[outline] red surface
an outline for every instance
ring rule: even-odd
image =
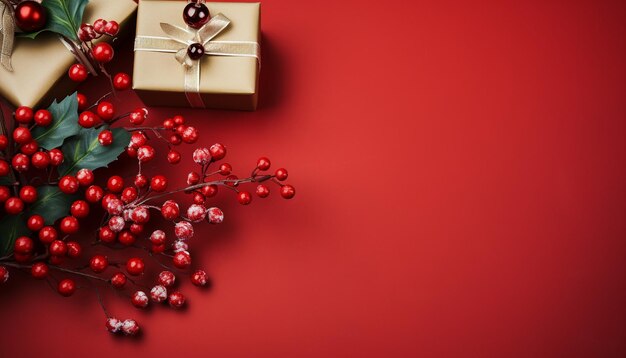
[[[141,340],[117,339],[104,331],[103,317],[91,292],[85,291],[70,299],[58,297],[43,284],[22,278],[0,292],[0,357],[48,355],[267,357],[489,357],[617,357],[626,355],[626,4],[622,1],[449,1],[425,2],[387,1],[374,7],[361,1],[316,2],[267,0],[263,4],[264,53],[261,109],[254,113],[181,110],[201,131],[206,144],[218,141],[228,144],[230,161],[245,173],[261,153],[289,169],[298,193],[296,200],[256,200],[249,208],[234,204],[234,198],[223,192],[216,201],[226,210],[227,222],[221,227],[204,227],[194,243],[196,261],[207,268],[215,283],[212,290],[200,291],[183,284],[191,305],[184,313],[161,308],[141,313],[113,296],[106,299],[120,317],[134,317],[147,329]],[[150,113],[155,120],[179,111],[161,108]],[[91,86],[86,92],[94,96],[103,90]],[[123,95],[134,102],[128,108],[140,105],[132,94]],[[130,59],[118,66],[130,70]]]

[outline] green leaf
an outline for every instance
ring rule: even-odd
[[[0,221],[0,256],[4,256],[12,253],[16,238],[28,234],[29,232],[26,226],[24,216],[23,214],[15,215],[11,215],[5,214]]]
[[[40,146],[48,150],[59,147],[63,144],[64,140],[78,133],[81,128],[78,122],[78,106],[77,95],[75,92],[59,103],[55,100],[48,108],[53,118],[53,122],[47,127],[35,127],[32,133],[33,137]]]
[[[20,34],[20,37],[25,37],[33,39],[43,32],[53,32],[67,37],[75,41],[78,41],[77,33],[82,22],[84,9],[89,0],[44,0],[41,5],[47,10],[48,19],[45,27],[41,30],[36,32]]]
[[[108,146],[102,146],[98,140],[98,134],[108,127],[104,126],[99,128],[81,129],[77,135],[67,140],[61,149],[65,156],[64,161],[59,168],[59,172],[61,176],[75,173],[79,170],[84,168],[93,170],[104,167],[118,158],[128,145],[130,140],[130,136],[129,132],[122,128],[117,128],[111,129],[113,136],[113,143]]]
[[[30,207],[29,215],[39,214],[43,217],[46,225],[52,225],[57,220],[68,215],[69,215],[72,202],[78,197],[76,196],[63,193],[57,186],[46,185],[37,188],[38,198],[36,202]]]

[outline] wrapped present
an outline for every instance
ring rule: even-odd
[[[137,20],[133,81],[133,89],[147,105],[250,110],[256,110],[258,95],[258,79],[260,64],[260,3],[189,3],[182,1],[143,0],[139,5]],[[195,18],[202,9],[208,9],[209,17]],[[188,16],[183,17],[183,9]]]
[[[70,25],[65,29],[59,27],[55,28],[56,33],[47,31],[39,34],[33,39],[16,35],[14,41],[9,65],[5,54],[0,71],[0,95],[15,106],[24,105],[32,107],[45,106],[55,98],[61,98],[68,94],[76,85],[67,76],[68,68],[78,60],[72,52],[76,53],[67,38],[74,34],[69,33]],[[79,17],[81,6],[85,6],[81,22],[92,23],[99,18],[118,21],[122,31],[132,24],[137,5],[133,0],[89,0],[81,0],[71,4],[77,6],[69,10],[75,10],[72,15]],[[51,6],[60,6],[69,4],[70,0],[43,0],[50,1]],[[57,34],[67,32],[65,40]],[[48,14],[48,27],[52,19]],[[9,39],[0,42],[6,44]],[[9,49],[6,45],[3,50]]]

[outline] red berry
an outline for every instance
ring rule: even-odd
[[[122,191],[121,198],[122,201],[127,204],[133,201],[137,198],[138,194],[137,190],[133,187],[127,187]]]
[[[192,157],[195,163],[202,165],[205,165],[209,163],[212,159],[211,155],[208,149],[206,148],[198,148],[193,152]]]
[[[143,308],[147,307],[149,303],[149,299],[145,292],[141,291],[137,291],[132,295],[131,299],[131,303],[136,307],[139,308]]]
[[[14,114],[14,117],[17,123],[28,124],[33,120],[33,110],[29,107],[25,106],[21,106],[16,109],[16,110]]]
[[[50,150],[49,152],[51,163],[54,166],[59,166],[64,160],[64,156],[60,149],[55,148],[55,149]]]
[[[49,251],[51,255],[56,256],[64,256],[67,252],[67,248],[66,243],[60,240],[55,240],[49,244]]]
[[[257,186],[256,191],[257,196],[258,196],[261,198],[265,198],[269,196],[270,192],[269,188],[265,185],[261,184]]]
[[[194,233],[193,228],[193,226],[189,223],[185,221],[182,221],[175,224],[175,234],[177,238],[182,239],[187,239],[192,237]]]
[[[231,174],[232,170],[232,166],[228,163],[224,163],[220,165],[219,172],[222,175],[226,176]]]
[[[15,253],[24,254],[28,254],[32,253],[34,247],[34,243],[32,239],[28,237],[25,236],[21,236],[16,239],[14,243],[14,251]]]
[[[15,154],[12,160],[12,166],[16,171],[20,172],[24,172],[28,170],[30,166],[30,162],[29,157],[24,154],[20,153],[16,154]]]
[[[0,136],[0,150],[5,150],[7,148],[8,144],[8,139],[6,135],[2,134]]]
[[[76,288],[75,282],[71,279],[64,279],[59,282],[59,283],[57,288],[59,293],[60,294],[65,297],[69,297],[70,296],[75,292]]]
[[[13,215],[14,215],[18,214],[22,212],[24,208],[24,204],[22,200],[16,197],[10,197],[5,203],[5,210],[8,214]]]
[[[4,203],[5,201],[9,199],[11,194],[9,188],[5,186],[0,186],[0,203]]]
[[[196,172],[190,172],[187,177],[187,184],[190,185],[194,185],[199,183],[200,179],[200,174],[199,174]]]
[[[70,241],[66,243],[67,251],[67,256],[71,258],[77,258],[81,255],[82,251],[81,245],[74,241]]]
[[[68,74],[71,80],[75,82],[82,82],[86,80],[88,76],[88,72],[85,66],[81,64],[74,64],[68,69]]]
[[[119,272],[114,274],[110,280],[112,286],[119,289],[123,288],[126,284],[127,283],[127,279],[126,275],[121,272]]]
[[[99,34],[104,34],[104,28],[107,23],[107,21],[102,19],[96,19],[98,20],[94,21],[93,26],[94,31]]]
[[[172,164],[176,164],[180,162],[181,158],[181,156],[179,152],[175,150],[170,150],[168,153],[167,158],[168,162]]]
[[[9,278],[9,273],[5,266],[0,266],[0,284],[6,283],[7,282]]]
[[[155,175],[151,180],[150,185],[151,189],[155,191],[156,192],[163,192],[167,187],[167,179],[162,175]]]
[[[36,112],[34,116],[34,120],[37,125],[42,127],[46,127],[52,123],[52,119],[53,119],[51,114],[48,110],[42,109],[41,109]]]
[[[105,101],[103,101],[98,104],[97,111],[98,116],[105,122],[109,122],[114,118],[115,112],[115,108],[113,104],[109,102]]]
[[[79,29],[77,32],[77,34],[80,40],[84,42],[87,42],[97,38],[98,36],[97,32],[95,30],[92,25],[83,23],[84,24],[81,24]]]
[[[156,285],[151,289],[150,294],[152,300],[156,302],[163,302],[167,297],[167,290],[164,286],[160,285]]]
[[[139,188],[144,188],[148,183],[148,179],[145,175],[141,174],[137,174],[135,177],[134,182],[135,186]]]
[[[139,108],[132,111],[129,115],[129,120],[131,124],[136,125],[140,125],[144,122],[147,117],[149,111],[145,108]]]
[[[77,192],[79,188],[79,183],[78,181],[75,177],[68,175],[62,177],[59,181],[58,185],[61,191],[66,194],[73,194]]]
[[[140,147],[139,146],[137,153],[137,157],[140,162],[144,163],[149,161],[153,159],[155,153],[154,148],[148,145],[144,145]]]
[[[93,46],[92,51],[92,55],[95,60],[101,63],[106,63],[112,60],[114,56],[114,51],[112,47],[108,43],[102,42]]]
[[[106,243],[111,243],[115,242],[116,238],[116,234],[112,229],[107,226],[106,226],[99,228],[99,232],[98,235],[100,240]]]
[[[96,273],[100,273],[104,271],[108,266],[108,261],[106,257],[101,255],[94,255],[90,260],[90,261],[89,265],[91,270]]]
[[[106,33],[108,35],[113,37],[117,35],[119,31],[119,24],[115,21],[110,21],[106,23],[104,27],[104,33]]]
[[[271,163],[269,159],[265,157],[262,157],[258,159],[257,164],[257,168],[264,171],[269,169],[271,165]]]
[[[105,325],[108,331],[112,333],[119,333],[121,329],[123,324],[120,320],[116,319],[118,318],[108,317]]]
[[[128,273],[134,276],[136,276],[142,274],[145,266],[143,260],[139,258],[131,258],[127,261],[126,265],[126,269]]]
[[[226,177],[226,179],[225,184],[232,187],[236,187],[239,185],[238,178],[236,175],[232,175],[232,174]]]
[[[193,222],[198,222],[203,220],[206,216],[206,208],[202,205],[197,204],[193,204],[188,208],[187,213],[187,218]]]
[[[136,240],[136,236],[129,231],[127,230],[123,230],[125,231],[120,232],[117,239],[122,245],[126,246],[130,246],[134,244]]]
[[[193,195],[193,202],[196,204],[202,205],[203,204],[207,201],[206,200],[205,196],[198,192],[194,192]]]
[[[47,168],[50,164],[51,160],[49,154],[46,152],[37,152],[33,154],[31,158],[31,162],[33,166],[34,167],[38,169],[43,169]]]
[[[280,180],[278,181],[283,181],[287,179],[288,175],[288,173],[286,169],[284,168],[280,168],[276,170],[275,175],[276,179]]]
[[[51,264],[56,265],[60,265],[63,263],[64,259],[64,257],[62,256],[50,256],[49,260],[47,261]]]
[[[131,136],[129,147],[138,148],[142,146],[146,143],[147,139],[143,132],[134,132]]]
[[[122,191],[124,186],[124,180],[119,176],[115,175],[110,177],[107,182],[107,187],[111,192],[118,193]]]
[[[130,212],[130,218],[133,222],[141,224],[143,224],[147,223],[150,219],[149,209],[145,206],[139,206],[135,208]]]
[[[84,218],[88,216],[90,210],[89,205],[86,201],[81,200],[77,200],[72,203],[70,210],[71,215],[77,218]]]
[[[25,144],[31,141],[32,137],[31,133],[29,129],[25,127],[18,127],[14,129],[13,134],[13,138],[17,144]]]
[[[191,259],[189,253],[185,251],[180,251],[175,254],[173,259],[173,263],[175,267],[182,269],[184,269],[190,266],[191,264]]]
[[[214,161],[216,161],[220,160],[224,158],[226,154],[226,150],[225,146],[219,143],[216,143],[209,148],[210,153]]]
[[[164,120],[162,124],[165,129],[171,130],[173,129],[175,125],[174,121],[170,118],[168,118]]]
[[[196,128],[191,126],[187,126],[181,135],[182,139],[185,143],[190,144],[195,143],[198,139],[198,132]]]
[[[102,198],[104,193],[102,188],[96,185],[90,185],[85,192],[85,199],[90,202],[93,203],[100,201]]]
[[[216,195],[218,191],[218,189],[217,185],[213,184],[205,186],[204,186],[200,189],[202,194],[207,198],[212,197]]]
[[[77,219],[75,217],[71,216],[67,216],[62,219],[60,224],[59,227],[62,232],[66,234],[71,234],[76,233],[79,229],[79,223]]]
[[[93,183],[94,179],[94,175],[92,171],[89,169],[85,169],[85,168],[79,170],[76,175],[76,179],[78,180],[80,186],[89,186]]]
[[[182,138],[177,134],[172,134],[169,140],[172,145],[178,145],[182,142]]]
[[[121,329],[124,333],[125,334],[129,336],[134,336],[138,334],[140,330],[140,329],[139,325],[132,319],[128,319],[123,322],[122,321]]]
[[[91,128],[95,126],[100,120],[97,115],[90,111],[85,111],[81,113],[80,114],[78,120],[79,125],[85,128]]]
[[[177,115],[172,118],[172,119],[175,126],[179,126],[184,124],[185,122],[184,117],[181,115]]]
[[[34,203],[37,199],[37,190],[32,186],[28,185],[21,187],[19,194],[21,200],[26,203]]]
[[[109,130],[103,130],[98,134],[98,139],[99,143],[103,146],[108,146],[112,144],[113,142],[113,135],[111,131]]]
[[[120,216],[113,216],[109,219],[108,223],[108,227],[114,232],[120,232],[124,229],[125,225],[125,219]]]
[[[58,236],[57,232],[55,228],[51,226],[47,226],[42,228],[39,232],[38,236],[40,241],[45,244],[49,244],[56,240]]]
[[[290,199],[294,197],[295,195],[295,189],[293,186],[289,185],[283,185],[282,187],[281,185],[280,193],[282,197],[286,199]]]
[[[207,215],[206,217],[208,222],[212,224],[218,224],[222,223],[224,219],[224,215],[221,209],[220,209],[216,207],[212,207],[207,210]]]
[[[177,309],[182,307],[185,303],[185,298],[183,294],[177,291],[172,293],[171,293],[168,300],[170,306]]]
[[[237,198],[239,203],[243,205],[247,205],[251,202],[252,198],[249,192],[243,191],[242,191],[238,193]]]
[[[158,283],[166,288],[174,285],[176,278],[174,274],[170,271],[163,271],[159,273],[158,278]]]
[[[29,230],[33,231],[37,231],[41,230],[44,226],[45,222],[43,217],[40,215],[35,214],[30,216],[27,221],[27,226]]]
[[[39,145],[38,144],[35,140],[31,140],[31,141],[21,146],[20,149],[21,152],[27,155],[33,155],[39,149]]]
[[[164,252],[166,248],[165,245],[152,245],[151,248],[151,252],[156,254]]]
[[[78,109],[79,111],[83,111],[88,107],[87,98],[84,94],[80,93],[77,94]]]
[[[197,270],[192,274],[191,279],[192,283],[196,286],[206,286],[208,283],[208,276],[206,272],[202,270]]]
[[[167,220],[172,220],[176,219],[179,215],[179,205],[175,202],[171,200],[168,200],[162,205],[161,210],[162,216]]]
[[[166,237],[165,233],[161,230],[155,230],[151,235],[149,239],[152,244],[155,245],[162,245],[166,242]]]
[[[49,268],[48,265],[42,262],[39,262],[32,265],[31,269],[31,273],[34,278],[38,279],[42,279],[47,277],[49,272]]]
[[[143,224],[134,223],[130,225],[130,232],[135,235],[139,235],[142,233],[143,233],[144,228]]]
[[[10,171],[10,167],[6,161],[2,160],[0,160],[0,176],[6,176],[8,175]]]
[[[113,81],[113,85],[116,90],[120,90],[121,91],[129,89],[131,85],[131,80],[129,75],[125,73],[119,73],[114,76]]]

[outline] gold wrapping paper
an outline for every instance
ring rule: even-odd
[[[62,44],[57,35],[50,33],[45,33],[40,35],[34,40],[23,38],[16,38],[12,58],[13,72],[7,71],[0,66],[0,95],[15,106],[24,105],[33,107],[46,106],[55,98],[60,98],[70,93],[76,85],[67,77],[67,70],[76,61],[74,55]],[[132,22],[137,5],[133,0],[90,0],[84,12],[83,22],[92,23],[99,18],[118,21],[121,27],[121,31],[126,31],[125,27]]]
[[[200,95],[207,108],[250,110],[256,110],[258,96],[258,77],[259,65],[256,58],[246,57],[204,55],[200,60]],[[145,104],[153,106],[165,106],[190,107],[184,88],[185,69],[176,59],[173,53],[142,51],[136,51],[134,61],[133,88]],[[231,21],[230,25],[215,37],[215,41],[241,41],[260,42],[260,3],[226,3],[206,2],[212,16],[221,13],[228,17]],[[159,23],[166,23],[182,27],[186,27],[182,17],[182,12],[187,1],[141,0],[137,16],[137,36],[165,36]]]

